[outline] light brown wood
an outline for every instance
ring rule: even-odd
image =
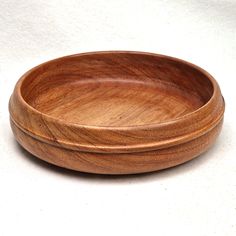
[[[85,172],[108,174],[122,174],[139,173],[158,170],[177,165],[192,159],[208,149],[213,144],[219,133],[223,122],[224,102],[218,84],[207,72],[192,64],[178,59],[156,54],[136,52],[115,51],[78,54],[57,59],[45,63],[30,70],[18,82],[9,103],[12,129],[17,140],[24,148],[39,158],[59,166]]]

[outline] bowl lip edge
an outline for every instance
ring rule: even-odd
[[[53,59],[40,64],[34,67],[21,76],[16,85],[15,90],[19,99],[22,104],[34,113],[46,118],[53,122],[70,126],[77,127],[92,129],[97,129],[120,130],[135,130],[154,127],[157,128],[161,126],[176,123],[198,113],[210,105],[216,96],[218,91],[222,97],[219,86],[217,82],[212,75],[202,68],[190,62],[174,57],[162,54],[148,52],[134,51],[130,51],[116,50],[114,51],[103,51],[87,52],[69,55]],[[85,55],[102,54],[108,54],[117,53],[122,53],[147,55],[160,57],[161,58],[165,58],[185,64],[195,69],[204,74],[207,79],[211,82],[213,88],[213,92],[209,100],[202,106],[197,109],[182,116],[166,121],[155,123],[141,125],[121,126],[114,126],[96,125],[92,125],[80,124],[72,122],[66,122],[61,119],[51,116],[36,109],[26,102],[21,93],[21,87],[23,82],[27,77],[31,73],[42,66],[52,62],[55,62],[62,59],[66,59],[72,57],[76,57]]]

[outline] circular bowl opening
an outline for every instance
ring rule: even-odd
[[[79,125],[117,127],[127,127],[149,125],[162,123],[177,119],[194,112],[205,105],[211,99],[214,90],[212,82],[207,74],[201,69],[191,64],[178,59],[160,55],[144,53],[128,52],[102,52],[98,53],[90,53],[82,54],[61,58],[42,64],[31,71],[24,79],[21,85],[21,94],[26,103],[39,112],[45,115],[66,123],[71,123]]]

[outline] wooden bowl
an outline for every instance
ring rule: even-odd
[[[204,152],[213,144],[221,129],[224,110],[224,102],[217,82],[204,70],[194,65],[179,59],[161,55],[148,53],[123,51],[102,52],[86,53],[68,56],[50,61],[33,68],[21,77],[16,86],[9,104],[11,127],[18,142],[29,152],[43,160],[59,166],[84,172],[107,174],[126,174],[148,172],[175,166],[190,160]]]

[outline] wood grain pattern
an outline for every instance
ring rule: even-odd
[[[86,172],[108,174],[122,174],[139,173],[163,169],[180,164],[193,158],[205,151],[213,144],[219,133],[223,122],[224,102],[217,82],[206,72],[200,68],[187,62],[178,59],[156,54],[136,52],[115,51],[78,54],[57,59],[43,64],[34,68],[21,77],[15,88],[9,104],[12,129],[17,140],[25,149],[42,159],[51,163],[67,168]]]

